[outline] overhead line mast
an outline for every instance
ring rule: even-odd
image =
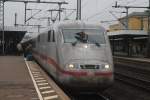
[[[77,0],[77,13],[76,20],[81,20],[81,0]]]
[[[59,8],[59,21],[61,18],[61,10],[60,10],[62,5],[65,4],[69,4],[66,2],[55,2],[43,1],[39,0],[35,1],[27,1],[13,0],[6,0],[4,1],[15,2],[23,2],[25,5],[25,12],[24,19],[24,23],[25,25],[27,21],[28,21],[26,17],[27,13],[27,4],[30,3],[40,3],[53,4],[58,4]]]
[[[38,3],[53,4],[58,4],[59,5],[59,9],[61,9],[61,5],[65,4],[69,4],[68,3],[64,1],[65,2],[55,2],[43,1],[39,0],[35,1],[28,1],[22,0],[24,1],[18,0],[0,0],[0,23],[2,27],[0,27],[1,28],[0,31],[3,31],[1,32],[2,34],[2,41],[1,39],[2,43],[2,53],[5,54],[5,46],[4,39],[5,41],[4,27],[4,3],[7,2],[23,2],[25,5],[25,10],[24,19],[24,23],[26,26],[26,22],[32,18],[34,16],[32,16],[28,19],[26,18],[27,12],[27,4],[30,3]],[[16,25],[18,24],[16,23],[15,23]],[[60,12],[59,13],[60,15]],[[17,16],[16,17],[17,19]]]
[[[4,27],[5,29],[4,24],[4,0],[0,0],[0,26],[1,24],[0,28],[2,28],[0,30],[2,34],[2,41],[1,39],[2,43],[2,53],[5,54],[5,46],[4,37],[5,39],[4,34],[5,30]]]

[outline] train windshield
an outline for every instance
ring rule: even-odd
[[[97,29],[65,29],[63,30],[64,42],[67,43],[74,43],[79,42],[83,43],[96,44],[105,44],[105,40],[104,33]]]

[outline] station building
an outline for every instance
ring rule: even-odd
[[[148,12],[146,11],[144,12],[134,12],[128,15],[128,30],[143,30],[147,31],[148,29]],[[126,16],[118,19],[119,21],[119,23],[115,24],[109,26],[109,31],[112,31],[110,32],[120,30],[125,30],[126,28],[127,23],[126,20]]]
[[[114,55],[121,56],[129,56],[144,57],[146,54],[146,50],[148,39],[148,12],[146,11],[144,12],[134,12],[130,14],[129,13],[128,20],[128,30],[126,27],[127,23],[127,19],[126,16],[117,20],[121,21],[118,24],[110,25],[108,34],[109,36],[112,49]]]

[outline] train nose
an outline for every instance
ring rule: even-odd
[[[71,77],[66,81],[64,82],[64,86],[74,90],[86,91],[90,91],[101,90],[107,88],[107,87],[112,85],[113,81],[113,78],[111,77],[101,77],[95,76],[91,75],[93,76],[90,76],[86,77],[88,76],[80,77]]]
[[[105,46],[98,47],[94,45],[88,44],[79,44],[74,47],[70,46],[71,45],[66,45],[62,46],[62,56],[65,63],[69,62],[71,60],[75,60],[79,59],[83,61],[83,60],[86,61],[84,60],[89,60],[89,61],[93,59],[104,60],[104,61],[108,60],[106,56],[106,53]]]
[[[79,70],[77,71],[81,70],[79,71],[85,71],[90,73],[91,72],[96,72],[101,70],[102,71],[108,71],[113,70],[110,68],[112,68],[111,64],[107,61],[106,60],[96,59],[87,59],[89,60],[85,59],[81,59],[75,60],[77,59],[74,59],[70,60],[70,61],[66,63],[65,68],[67,70],[75,70],[73,71]]]

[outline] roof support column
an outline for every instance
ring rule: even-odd
[[[5,36],[4,31],[5,33],[4,24],[4,0],[0,0],[0,23],[2,27],[2,29],[0,30],[2,33],[2,50],[3,56],[5,53],[5,38],[4,34]]]

